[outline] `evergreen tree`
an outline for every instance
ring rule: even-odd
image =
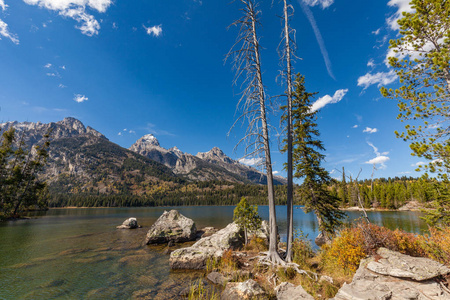
[[[240,227],[244,229],[245,245],[249,244],[248,243],[248,232],[254,232],[261,227],[261,219],[258,213],[258,207],[255,205],[249,205],[246,198],[242,197],[241,201],[237,205],[234,210],[233,221],[237,223]]]
[[[319,224],[319,229],[322,235],[329,237],[341,223],[344,214],[339,210],[338,199],[332,196],[326,187],[327,184],[331,184],[332,180],[328,172],[320,165],[325,156],[319,152],[325,150],[322,142],[318,139],[319,133],[316,122],[316,112],[310,111],[311,102],[311,98],[316,94],[307,92],[304,85],[304,76],[297,74],[295,82],[295,88],[293,96],[293,163],[295,172],[294,177],[304,180],[300,187],[300,193],[304,199],[306,210],[314,210],[316,216]]]
[[[46,139],[43,145],[33,147],[32,151],[26,151],[24,148],[23,136],[18,142],[16,139],[14,127],[3,132],[0,142],[0,218],[4,218],[17,217],[22,210],[32,208],[36,206],[43,208],[46,207],[47,189],[45,182],[38,180],[37,174],[44,166],[48,155],[47,150],[49,145],[47,133]],[[18,143],[18,147],[13,146]]]

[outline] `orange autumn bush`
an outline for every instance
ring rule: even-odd
[[[325,244],[322,248],[321,258],[322,266],[326,271],[331,272],[337,271],[346,275],[354,273],[358,267],[360,262],[366,255],[362,246],[364,239],[362,235],[362,232],[355,227],[351,227],[342,230],[339,236],[334,239],[331,244]]]
[[[450,227],[446,227],[440,229],[434,228],[430,228],[430,234],[428,234],[421,236],[423,248],[426,250],[427,256],[431,258],[444,264],[450,265]]]
[[[322,267],[332,272],[338,271],[346,275],[353,274],[359,266],[361,260],[369,255],[374,255],[379,248],[382,247],[408,255],[418,257],[431,257],[442,261],[446,258],[450,257],[448,252],[450,243],[450,229],[445,233],[435,233],[426,237],[420,236],[397,229],[395,231],[377,225],[361,222],[343,229],[335,239],[328,245],[323,246],[321,254],[322,262]],[[433,252],[434,256],[429,255]]]

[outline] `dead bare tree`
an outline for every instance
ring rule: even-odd
[[[293,161],[292,157],[293,153],[293,147],[292,143],[293,139],[292,124],[292,95],[293,91],[292,78],[292,60],[294,59],[296,46],[295,41],[295,31],[290,27],[289,22],[294,10],[291,4],[288,5],[288,0],[283,0],[283,16],[284,26],[282,36],[282,40],[279,49],[279,54],[281,59],[281,63],[284,69],[282,72],[282,77],[286,83],[286,99],[287,105],[282,108],[285,108],[287,145],[287,244],[285,261],[291,262],[292,258],[293,228]]]
[[[269,249],[267,254],[267,258],[271,263],[278,264],[283,263],[277,251],[277,228],[272,168],[269,137],[269,128],[267,120],[267,113],[265,89],[263,84],[260,54],[260,46],[256,28],[260,25],[259,18],[260,13],[257,2],[253,0],[239,0],[243,7],[241,10],[244,15],[230,26],[239,26],[239,32],[235,43],[227,55],[227,59],[232,59],[235,75],[234,84],[241,80],[242,95],[238,103],[238,107],[242,112],[241,116],[237,119],[232,128],[235,126],[238,121],[243,121],[248,123],[245,136],[238,142],[237,146],[245,140],[246,146],[245,151],[247,156],[256,156],[262,158],[262,164],[266,170],[268,193],[270,236]]]
[[[358,181],[361,171],[362,173],[362,168],[360,168],[360,170],[354,182],[355,182],[356,189],[358,202],[359,202],[359,205],[363,213],[363,215],[365,219],[369,224],[370,222],[370,221],[367,214],[365,209],[361,198],[359,186]],[[347,178],[349,178],[351,182],[351,186],[353,183],[353,181],[351,176]],[[339,173],[340,171],[336,169]],[[344,172],[343,174],[345,174]]]

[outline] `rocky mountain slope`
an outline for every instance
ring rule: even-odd
[[[49,134],[50,145],[48,163],[42,176],[48,181],[50,190],[56,193],[116,194],[151,195],[171,190],[176,185],[187,180],[200,181],[218,180],[239,183],[265,183],[265,176],[256,170],[231,159],[216,147],[205,153],[199,153],[195,156],[181,151],[177,148],[165,149],[161,147],[157,139],[151,135],[147,135],[138,140],[129,150],[109,141],[104,135],[74,118],[66,118],[61,121],[52,123],[10,122],[0,124],[0,130],[6,130],[11,127],[16,128],[16,145],[22,139],[28,148],[42,142],[45,135]],[[276,183],[284,183],[283,178],[279,178]]]
[[[149,134],[142,137],[128,149],[163,164],[168,167],[176,174],[184,175],[193,180],[221,180],[237,182],[265,184],[267,180],[266,175],[251,167],[242,164],[226,156],[223,151],[216,147],[207,152],[200,152],[195,155],[184,153],[176,147],[168,149],[162,148],[155,135]],[[276,175],[274,179],[275,184],[285,184],[286,180],[282,177]]]
[[[41,176],[47,180],[50,191],[58,193],[67,193],[112,194],[116,193],[131,194],[142,194],[159,186],[174,184],[182,180],[164,165],[112,143],[99,132],[89,127],[85,127],[79,120],[72,118],[66,118],[61,121],[49,124],[24,122],[25,123],[11,122],[0,124],[2,131],[12,127],[16,128],[16,143],[23,139],[28,148],[35,144],[39,144],[45,135],[49,133],[50,144],[48,161],[47,166]]]

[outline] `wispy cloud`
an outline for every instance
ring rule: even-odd
[[[9,39],[15,44],[19,44],[19,40],[17,35],[14,34],[9,31],[8,26],[1,18],[0,21],[0,41],[2,36]],[[6,9],[6,6],[5,7]]]
[[[301,6],[303,11],[307,17],[312,27],[318,43],[325,63],[329,76],[335,79],[335,77],[332,71],[332,65],[328,55],[328,52],[325,46],[325,44],[312,12],[306,4],[302,0],[298,0],[298,1]]]
[[[381,30],[381,28],[376,29],[378,30],[372,31],[372,34],[376,35],[380,35],[379,34]]]
[[[376,65],[373,59],[370,59],[367,64],[367,66],[372,68],[376,66]]]
[[[368,133],[370,134],[378,132],[378,130],[379,129],[375,128],[366,127],[363,131],[364,133]]]
[[[392,83],[397,80],[398,76],[394,70],[392,70],[388,72],[379,72],[374,74],[368,73],[363,76],[359,77],[357,83],[358,86],[362,86],[365,90],[366,89],[370,86],[376,84],[380,87],[384,85],[384,86]]]
[[[306,5],[312,6],[321,5],[323,9],[325,9],[332,5],[334,2],[334,0],[303,0]]]
[[[137,133],[133,130],[125,128],[126,129],[124,129],[117,134],[120,136],[121,136],[125,134],[135,134]]]
[[[392,30],[399,30],[400,28],[397,22],[402,16],[403,11],[404,12],[408,12],[410,13],[414,11],[410,4],[411,0],[391,0],[386,4],[391,7],[397,7],[397,11],[391,16],[386,20],[387,23]]]
[[[328,104],[335,103],[341,101],[348,91],[348,89],[341,89],[336,91],[334,95],[331,97],[330,95],[326,95],[320,98],[315,102],[311,105],[310,110],[312,112],[322,108]]]
[[[81,25],[75,27],[78,29],[84,34],[88,36],[97,35],[100,29],[100,25],[93,15],[86,13],[87,8],[103,13],[107,10],[108,7],[112,4],[112,0],[38,0],[24,0],[24,2],[30,5],[35,5],[50,10],[58,12],[59,15],[73,19]]]
[[[4,0],[0,0],[0,6],[2,9],[2,11],[5,11],[8,6],[8,5],[5,4]]]
[[[159,37],[162,33],[162,24],[150,27],[146,27],[144,24],[143,26],[146,31],[146,32],[148,35],[152,35],[156,37]]]
[[[141,128],[149,133],[159,136],[164,136],[162,135],[169,136],[174,136],[176,135],[172,133],[162,129],[159,129],[156,125],[148,122],[144,128]]]
[[[58,87],[61,88],[66,88],[68,87],[63,84],[59,84]]]
[[[52,67],[52,64],[51,63],[47,63],[44,67],[44,68],[48,68],[48,69]]]
[[[84,95],[79,94],[75,94],[73,100],[77,102],[77,103],[81,103],[88,100],[88,99],[89,98]]]
[[[380,168],[386,168],[386,167],[385,163],[391,159],[387,156],[390,153],[388,152],[379,153],[377,146],[376,148],[372,143],[368,142],[367,142],[370,147],[372,147],[373,150],[376,156],[376,157],[370,160],[365,162],[367,164],[373,164],[380,165]]]

